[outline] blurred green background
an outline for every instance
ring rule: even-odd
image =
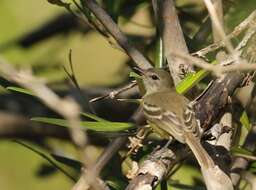
[[[1,27],[0,36],[0,49],[6,47],[6,51],[1,51],[1,55],[11,63],[24,67],[45,66],[58,65],[52,72],[47,71],[37,74],[47,78],[48,81],[55,82],[60,81],[67,76],[62,67],[58,67],[63,65],[69,68],[68,61],[69,50],[72,49],[74,71],[78,81],[81,86],[100,86],[117,84],[128,77],[124,74],[128,68],[124,62],[129,59],[121,50],[112,47],[109,42],[96,32],[90,32],[90,34],[84,35],[79,32],[73,32],[68,35],[58,35],[37,44],[30,48],[26,49],[16,46],[11,46],[13,41],[26,34],[45,23],[57,15],[68,11],[50,4],[45,0],[38,1],[30,0],[0,0],[0,23]],[[38,176],[37,174],[43,163],[48,163],[36,154],[13,142],[6,140],[1,140],[0,145],[0,188],[9,190],[46,189],[50,190],[59,189],[70,189],[73,183],[60,172],[43,178]],[[143,27],[132,24],[125,24],[123,29],[131,33],[138,33],[151,35],[154,30],[150,27]],[[136,22],[141,19],[143,22],[148,20],[148,15],[144,14],[144,6],[138,12]],[[67,145],[68,149],[73,148]]]
[[[13,47],[1,53],[10,63],[25,67],[45,65],[58,65],[51,73],[47,70],[38,74],[47,78],[49,81],[54,82],[61,81],[66,75],[64,71],[60,66],[64,65],[68,67],[68,54],[70,49],[72,49],[73,55],[73,63],[75,74],[81,86],[99,86],[117,84],[127,77],[128,69],[125,63],[129,58],[117,48],[112,47],[109,42],[96,32],[84,35],[79,32],[74,32],[69,35],[59,35],[37,44],[33,48],[25,49],[17,47]],[[70,189],[73,183],[60,172],[54,174],[43,178],[36,175],[39,169],[45,161],[36,154],[13,142],[6,140],[1,140],[0,145],[0,189],[17,190],[25,190],[30,189],[37,190],[46,189],[50,190],[61,189]],[[0,47],[11,42],[21,36],[46,22],[50,19],[59,14],[66,11],[61,8],[50,4],[45,0],[38,1],[32,0],[0,0]],[[132,22],[127,23],[123,21],[122,29],[131,34],[141,34],[145,36],[152,36],[154,29],[150,21],[150,17],[146,11],[147,6],[141,6],[132,19],[136,24]],[[256,8],[255,0],[238,0],[226,16],[227,24],[227,31],[229,31],[246,17],[250,12]],[[198,172],[191,168],[185,167],[176,176],[177,179],[182,178],[184,183],[190,183],[193,181],[188,176],[194,173],[198,177]],[[71,153],[74,149],[65,143],[61,143],[64,149]],[[191,2],[202,3],[198,0],[190,1],[179,0],[178,4],[182,4],[185,2]],[[145,25],[140,27],[139,23]]]
[[[124,78],[117,71],[123,67],[123,62],[127,58],[125,54],[120,51],[110,47],[109,43],[100,35],[95,32],[85,36],[77,32],[71,35],[59,36],[50,39],[40,43],[27,50],[17,47],[15,47],[1,53],[9,62],[27,67],[40,64],[46,65],[49,64],[68,65],[68,57],[69,49],[73,49],[73,61],[75,73],[80,84],[88,86],[95,85],[101,85],[117,83]],[[36,176],[36,173],[45,161],[36,154],[15,143],[1,140],[0,145],[0,188],[8,190],[26,190],[30,189],[37,190],[46,189],[50,190],[61,189],[70,189],[72,183],[61,173],[57,171],[55,175],[51,175],[44,178]],[[59,7],[51,5],[45,0],[38,1],[30,0],[0,0],[0,45],[13,40],[25,34],[44,23],[58,14],[65,11]],[[42,74],[52,81],[57,81],[63,78],[65,74],[62,68],[60,68],[51,73],[47,72]],[[97,56],[94,55],[97,51]]]

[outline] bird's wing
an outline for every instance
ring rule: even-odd
[[[195,112],[194,112],[192,104],[187,104],[187,105],[183,112],[183,119],[184,127],[183,127],[185,132],[187,133],[191,133],[193,135],[197,138],[200,138],[201,134],[200,130],[195,117]]]
[[[183,135],[182,122],[177,116],[177,114],[171,111],[165,110],[157,105],[151,104],[144,102],[143,109],[144,109],[144,113],[147,119],[154,123],[155,125],[167,133],[171,136],[172,136],[177,140],[183,143],[185,142]]]

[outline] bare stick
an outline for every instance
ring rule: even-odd
[[[244,21],[237,26],[235,28],[229,35],[227,35],[228,40],[229,39],[231,39],[237,36],[248,27],[250,27],[255,21],[256,15],[256,11],[253,11]],[[202,57],[208,53],[218,49],[224,46],[226,44],[222,41],[218,41],[220,42],[217,42],[208,46],[207,47],[200,50],[192,54],[192,55],[196,55],[200,57]]]
[[[224,41],[226,47],[230,54],[234,54],[234,49],[231,43],[227,37],[224,31],[222,24],[220,20],[213,4],[211,0],[204,0],[204,2],[207,8],[211,18],[213,26],[216,28],[215,31],[215,35],[218,35],[218,38],[222,38],[220,39]]]
[[[180,57],[188,61],[189,61],[189,63],[197,66],[208,71],[210,71],[217,76],[220,76],[224,74],[225,73],[237,71],[245,71],[256,70],[256,64],[252,63],[247,63],[246,59],[239,62],[241,63],[228,65],[225,66],[221,64],[215,65],[210,64],[201,59],[185,54],[181,54],[173,53],[173,55]]]
[[[81,130],[79,126],[79,119],[80,107],[70,98],[61,99],[51,90],[45,85],[43,81],[36,78],[30,72],[26,71],[18,71],[13,67],[9,64],[2,60],[0,60],[0,71],[7,79],[17,83],[26,88],[30,90],[39,98],[49,107],[53,110],[60,114],[69,121],[71,128],[71,134],[75,143],[80,147],[84,147],[86,143],[86,138]]]
[[[84,0],[85,4],[88,8],[95,16],[108,31],[115,39],[118,43],[125,51],[130,58],[134,61],[137,66],[144,69],[147,69],[152,67],[150,63],[136,48],[131,45],[128,39],[121,31],[116,24],[111,18],[105,11],[105,10],[100,7],[95,1],[96,0]]]
[[[159,15],[161,19],[159,19],[162,25],[161,29],[164,47],[165,56],[167,59],[169,68],[173,79],[175,84],[178,84],[183,78],[185,73],[192,72],[193,72],[193,66],[189,64],[182,59],[178,59],[171,54],[173,51],[178,52],[186,54],[188,54],[188,49],[186,45],[182,30],[179,21],[176,11],[175,5],[173,1],[174,0],[161,0],[163,1],[159,1]]]
[[[126,91],[136,86],[137,85],[136,81],[133,81],[129,83],[122,87],[112,91],[109,93],[105,95],[91,99],[90,102],[94,102],[107,98],[115,99],[114,98],[121,93]]]

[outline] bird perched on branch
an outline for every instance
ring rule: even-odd
[[[208,154],[202,146],[200,142],[201,137],[201,133],[195,117],[192,105],[187,98],[182,95],[177,93],[175,89],[174,84],[169,73],[161,69],[153,69],[143,70],[137,67],[136,69],[142,77],[142,81],[143,81],[146,92],[142,99],[142,104],[145,115],[150,124],[166,137],[166,136],[175,138],[179,142],[187,144],[190,148],[199,162],[200,166],[205,165],[212,164],[209,160]]]

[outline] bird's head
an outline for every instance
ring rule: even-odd
[[[139,68],[135,68],[136,72],[137,70],[142,77],[142,78],[147,94],[169,90],[174,87],[174,84],[169,73],[166,71],[162,69],[151,68],[146,70],[141,69]]]

